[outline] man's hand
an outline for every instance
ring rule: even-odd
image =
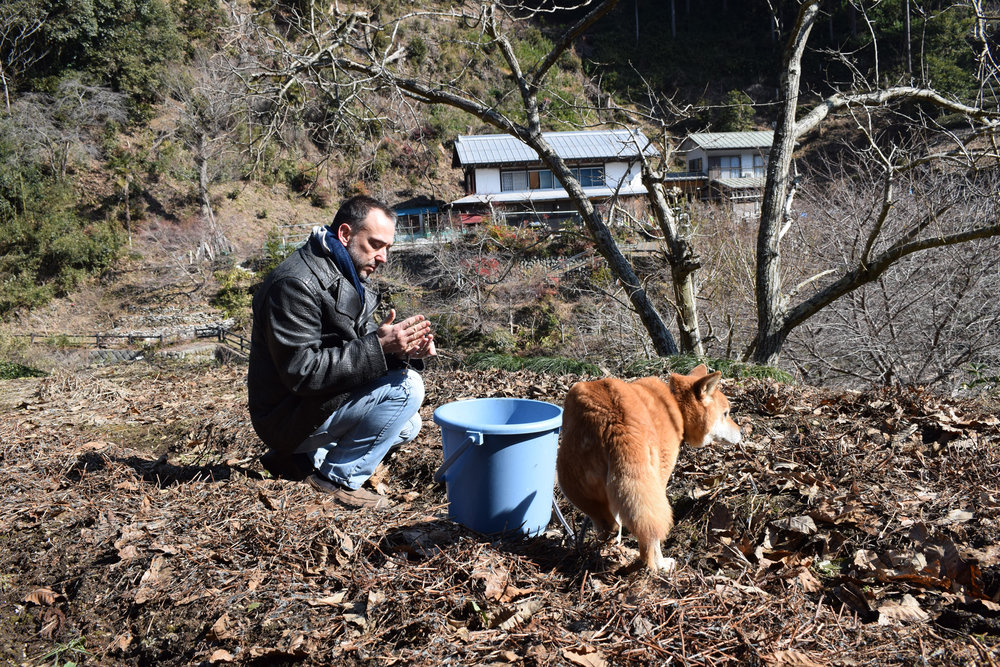
[[[376,334],[384,353],[400,356],[412,356],[416,357],[429,356],[435,352],[428,353],[434,349],[433,338],[430,332],[430,323],[421,315],[412,316],[398,323],[393,324],[396,313],[392,308],[385,319],[378,328]]]
[[[407,354],[411,358],[424,359],[424,358],[436,356],[436,348],[434,343],[433,334],[428,334]]]

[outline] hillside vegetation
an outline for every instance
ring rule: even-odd
[[[267,269],[313,224],[325,222],[345,196],[364,191],[394,204],[419,197],[448,202],[461,194],[460,174],[450,166],[450,143],[457,134],[496,131],[449,106],[413,104],[379,123],[292,88],[291,111],[275,135],[250,120],[255,103],[230,68],[237,62],[232,8],[215,0],[103,0],[92,3],[16,1],[5,3],[0,17],[5,105],[0,122],[0,311],[7,331],[142,330],[155,328],[158,311],[191,310],[188,321],[225,320],[238,328],[245,325],[250,293],[260,277],[242,269]],[[689,109],[665,128],[674,140],[695,129],[734,130],[770,126],[781,46],[779,30],[795,17],[796,2],[777,3],[777,24],[762,3],[622,3],[560,58],[545,92],[547,130],[588,127],[609,121],[599,107],[639,111],[614,122],[639,122],[652,93]],[[553,240],[494,228],[435,254],[444,262],[405,256],[383,282],[405,308],[429,310],[456,351],[573,357],[613,370],[652,356],[645,333],[615,295],[614,277],[593,257],[574,273],[521,262],[579,255],[592,249],[575,229]],[[923,48],[914,62],[899,22],[906,5],[895,0],[881,3],[863,17],[848,4],[838,5],[815,44],[817,51],[834,46],[856,54],[849,66],[893,81],[917,67],[946,93],[971,95],[972,52],[965,47],[974,17],[953,8],[912,16],[910,32]],[[737,359],[752,338],[754,304],[749,252],[753,230],[720,212],[692,205],[686,212],[705,266],[699,276],[708,354]],[[477,29],[434,20],[435,3],[421,3],[428,18],[403,25],[395,38],[416,68],[426,73],[472,72],[470,93],[517,118],[519,99],[503,92],[504,64],[495,52],[473,48]],[[968,354],[949,354],[933,360],[933,373],[904,355],[862,375],[862,381],[943,382],[950,388],[995,385],[995,344]],[[860,364],[854,340],[829,341],[817,336],[844,315],[838,312],[792,342],[789,369],[816,382],[848,377],[837,368]],[[579,14],[542,12],[515,25],[515,55],[526,64],[541,58]],[[955,280],[933,297],[957,304],[963,318],[948,331],[956,346],[991,338],[959,331],[975,318],[985,327],[995,314],[966,312],[991,286]],[[838,127],[801,157],[800,166],[828,191],[838,147],[852,140],[851,129]],[[789,270],[799,280],[820,272],[838,247],[821,248],[807,226],[798,242],[809,252]],[[306,3],[250,4],[277,35],[289,35]],[[851,73],[821,66],[818,56],[806,58],[806,88],[819,95]],[[669,270],[653,260],[642,269],[653,298],[670,312]],[[512,270],[497,277],[469,271],[470,262],[485,254]],[[389,17],[407,10],[408,3],[354,3],[352,7]],[[625,247],[648,240],[641,226],[615,231]],[[869,31],[858,26],[862,17],[878,30],[881,61],[873,62]],[[930,319],[888,302],[880,308],[914,323]],[[927,357],[926,345],[899,338],[888,346]],[[12,361],[30,362],[14,340],[3,340]],[[472,305],[468,322],[454,318],[456,300]],[[823,201],[802,210],[821,227]],[[881,337],[875,326],[855,325],[859,336]],[[815,360],[819,348],[838,351],[836,360]],[[647,130],[655,137],[660,130],[650,116]]]

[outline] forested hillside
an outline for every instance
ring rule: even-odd
[[[558,57],[534,91],[542,131],[619,125],[644,127],[665,153],[660,170],[683,168],[669,153],[688,132],[773,128],[780,117],[783,53],[801,3],[620,1],[578,33],[572,29],[595,8],[590,4],[558,11],[548,2],[532,2],[490,9],[459,3],[352,3],[325,8],[307,2],[122,0],[85,2],[9,0],[0,5],[0,255],[0,313],[10,331],[138,327],[136,293],[152,309],[193,305],[241,326],[256,277],[243,270],[271,266],[307,225],[327,220],[343,197],[366,191],[394,204],[418,198],[447,202],[462,194],[460,173],[450,166],[450,145],[457,134],[499,131],[490,114],[515,124],[529,121],[509,57],[530,73],[552,52]],[[948,99],[945,108],[914,97],[892,110],[842,110],[796,145],[795,215],[801,219],[786,238],[783,298],[794,301],[800,285],[829,293],[816,315],[787,320],[780,366],[811,381],[937,383],[947,388],[995,386],[998,310],[982,297],[996,288],[996,271],[983,271],[997,249],[993,233],[942,250],[893,258],[893,270],[855,280],[848,291],[833,288],[866,264],[835,266],[883,247],[858,221],[878,219],[884,177],[910,193],[961,191],[963,202],[893,201],[893,211],[947,211],[954,219],[997,220],[989,193],[997,167],[983,161],[919,171],[919,146],[929,155],[987,147],[997,114],[991,55],[996,39],[996,17],[976,4],[888,1],[877,3],[823,3],[801,60],[800,112],[832,95],[899,85],[926,87]],[[466,247],[449,246],[436,264],[411,257],[386,278],[390,292],[412,296],[415,282],[456,351],[575,357],[614,369],[663,353],[640,307],[614,290],[624,280],[599,243],[586,273],[560,277],[520,263],[502,284],[481,275],[459,275],[471,255],[489,252],[497,261],[546,260],[594,249],[588,227],[551,239],[487,228]],[[762,351],[761,307],[756,229],[700,203],[674,202],[666,213],[681,219],[694,272],[696,344],[685,345],[688,322],[679,322],[682,350],[721,358],[775,360]],[[472,101],[481,112],[409,90],[370,71],[360,76],[338,63],[326,81],[317,73],[342,45],[348,54],[381,54],[382,64]],[[673,312],[679,259],[671,248],[665,262],[639,262],[635,268],[660,314]],[[455,299],[476,301],[469,323],[448,317]],[[611,236],[624,246],[646,239],[647,229],[615,229]],[[903,238],[930,231],[918,223],[889,219]]]

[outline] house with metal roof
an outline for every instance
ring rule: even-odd
[[[575,210],[566,191],[530,147],[510,134],[460,135],[454,142],[453,167],[463,170],[466,195],[452,202],[452,208],[475,219],[477,213],[512,222],[553,222],[574,216]],[[655,155],[657,150],[639,129],[544,132],[544,137],[572,171],[590,199],[597,203],[646,195],[642,185],[640,155]]]
[[[703,174],[706,187],[698,194],[701,199],[720,200],[728,202],[748,214],[758,211],[765,179],[767,159],[773,140],[773,131],[694,133],[683,139],[676,152],[684,157],[688,172]]]

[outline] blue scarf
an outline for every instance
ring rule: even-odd
[[[315,226],[312,235],[317,237],[321,247],[326,250],[336,266],[344,276],[350,278],[359,295],[362,307],[364,307],[365,299],[365,291],[353,261],[343,244],[329,226]]]

